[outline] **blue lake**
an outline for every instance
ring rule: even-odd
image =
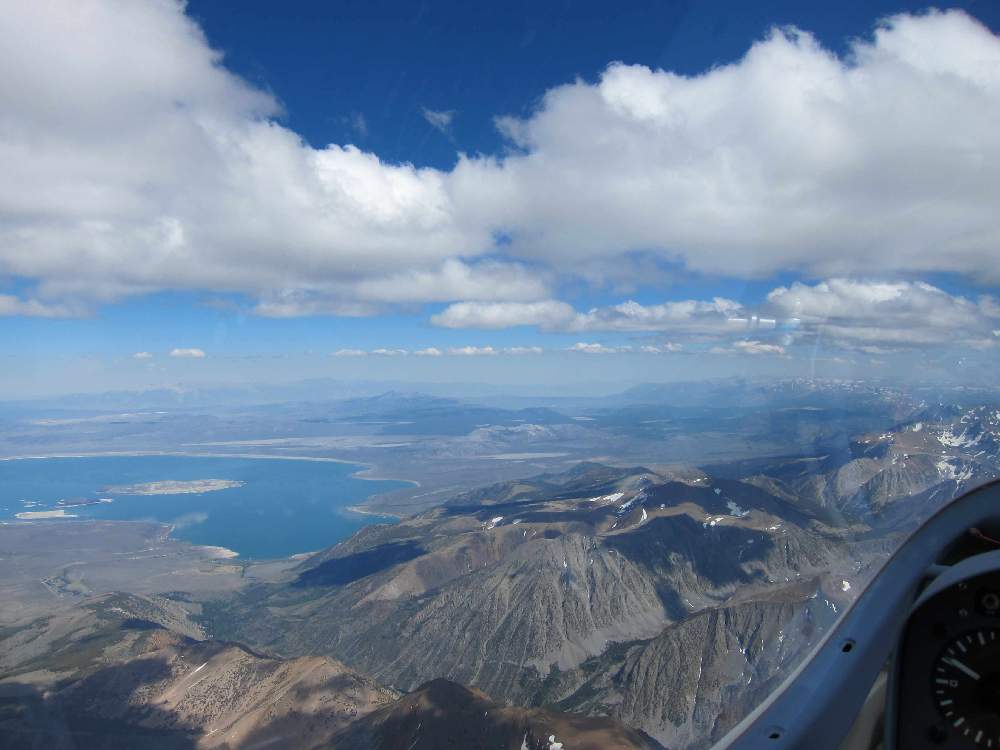
[[[324,461],[254,458],[160,456],[91,457],[0,460],[0,518],[13,519],[16,513],[58,509],[65,504],[109,498],[112,502],[65,508],[65,512],[79,517],[121,520],[152,520],[174,524],[173,536],[197,544],[223,546],[249,558],[274,558],[320,549],[336,543],[366,525],[392,519],[358,514],[347,510],[370,496],[408,486],[403,481],[365,480],[352,476],[361,466]],[[133,495],[108,492],[103,488],[171,480],[186,481],[216,479],[243,482],[241,486],[196,494]],[[45,523],[66,523],[54,518]]]

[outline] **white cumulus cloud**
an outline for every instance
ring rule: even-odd
[[[490,346],[481,347],[477,346],[465,346],[448,349],[448,354],[456,356],[494,356],[500,353],[498,350]]]
[[[736,301],[718,297],[710,300],[684,300],[645,305],[630,300],[616,305],[591,309],[585,312],[578,312],[570,304],[556,300],[546,300],[528,303],[510,302],[456,302],[431,318],[432,323],[441,327],[493,329],[532,325],[544,330],[565,331],[617,331],[628,332],[651,331],[668,331],[691,334],[722,334],[760,328],[774,328],[775,321],[755,314]]]
[[[138,360],[147,360],[153,358],[153,354],[147,351],[141,351],[133,354],[131,358]]]
[[[206,353],[200,348],[174,348],[169,353],[169,357],[180,358],[191,358],[200,359],[206,357]]]
[[[732,343],[733,347],[736,351],[748,354],[766,354],[783,355],[787,352],[784,347],[778,344],[763,342],[755,340],[739,340]]]
[[[797,282],[771,290],[762,304],[749,306],[729,299],[683,300],[644,305],[634,301],[578,312],[565,302],[553,300],[531,303],[454,303],[432,318],[434,324],[454,328],[500,328],[534,324],[541,329],[574,332],[656,332],[691,341],[723,342],[717,349],[727,352],[784,354],[791,343],[815,336],[836,347],[854,348],[871,353],[926,346],[954,346],[983,349],[997,346],[1000,303],[987,293],[975,297],[952,294],[925,282],[833,278],[811,284]],[[679,351],[684,344],[673,342],[643,345],[638,350],[646,353]],[[600,352],[609,347],[581,342],[575,350]]]
[[[830,279],[813,285],[798,283],[776,288],[767,295],[767,308],[782,319],[794,322],[800,330],[822,336],[844,346],[883,350],[900,347],[956,345],[977,347],[992,346],[991,332],[1000,318],[1000,311],[994,298],[984,295],[976,299],[950,293],[925,282],[888,282],[842,279]]]
[[[48,303],[33,299],[22,299],[12,295],[0,294],[0,317],[13,316],[52,318],[73,317],[83,312],[64,305]]]
[[[611,354],[620,352],[622,348],[616,347],[611,347],[598,343],[578,342],[567,348],[567,351],[589,354]]]
[[[731,300],[719,297],[706,301],[690,300],[666,302],[661,304],[647,306],[631,301],[605,308],[596,308],[574,319],[572,327],[577,330],[661,331],[718,332],[732,329],[734,325],[739,326],[748,323],[742,304]]]
[[[453,175],[461,211],[488,216],[512,238],[510,252],[566,268],[637,250],[648,250],[698,271],[756,277],[793,269],[811,276],[880,274],[907,271],[951,271],[1000,279],[996,248],[1000,245],[1000,170],[1000,38],[960,10],[886,18],[872,37],[855,39],[841,58],[808,33],[794,28],[775,29],[737,61],[693,76],[615,62],[593,83],[579,81],[549,90],[533,115],[501,120],[502,129],[518,150],[504,158],[463,158]]]
[[[813,279],[952,272],[992,283],[1000,281],[1000,127],[1000,38],[961,11],[892,16],[838,57],[803,29],[774,29],[737,60],[693,75],[613,62],[594,80],[552,87],[528,116],[497,121],[510,146],[497,155],[461,155],[451,171],[390,162],[350,144],[315,149],[285,125],[276,99],[232,74],[179,0],[53,0],[7,4],[0,24],[0,274],[28,284],[27,298],[0,296],[0,315],[74,316],[123,297],[173,289],[247,295],[260,315],[367,315],[397,304],[451,302],[479,307],[449,308],[435,318],[441,326],[500,327],[534,319],[544,328],[584,331],[710,329],[742,314],[713,299],[692,308],[633,304],[572,314],[550,294],[565,281],[648,283],[657,264],[730,277],[762,278],[780,270]],[[427,122],[447,132],[454,112],[425,110]],[[541,307],[486,307],[505,302]]]
[[[548,329],[554,329],[570,327],[578,316],[573,307],[564,302],[553,300],[544,300],[536,302],[461,302],[453,304],[431,318],[432,323],[439,326],[451,328],[465,328],[496,329],[527,325],[533,325]]]
[[[424,107],[422,110],[423,117],[431,126],[443,133],[447,134],[454,119],[456,112],[453,110],[434,110]]]
[[[99,301],[168,288],[240,292],[262,297],[276,290],[302,290],[343,302],[355,301],[352,285],[382,278],[386,270],[432,273],[445,262],[490,251],[490,232],[458,218],[445,172],[386,162],[349,144],[313,149],[273,118],[281,115],[276,100],[229,73],[179,1],[161,0],[56,0],[50,3],[14,3],[0,17],[0,103],[0,161],[0,273],[36,281],[41,298],[76,297]]]
[[[353,292],[364,299],[381,302],[446,301],[457,299],[498,300],[531,300],[546,296],[547,287],[536,271],[532,272],[520,264],[489,261],[471,264],[455,259],[449,259],[437,267],[425,270],[412,269],[378,278],[360,281],[353,288]]]

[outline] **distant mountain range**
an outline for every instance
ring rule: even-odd
[[[0,403],[0,409],[22,408],[83,411],[228,407],[298,402],[325,402],[378,397],[383,395],[416,394],[434,397],[470,399],[501,402],[512,398],[519,402],[536,399],[550,400],[554,391],[560,396],[578,398],[584,401],[620,392],[623,385],[612,383],[583,385],[576,389],[550,386],[504,386],[477,383],[337,380],[323,378],[280,383],[182,383],[154,388],[57,395],[5,401]]]
[[[522,408],[563,403],[586,408],[602,405],[612,408],[633,404],[691,407],[814,406],[843,407],[849,395],[854,404],[899,401],[902,394],[908,394],[917,401],[974,404],[996,396],[995,390],[976,386],[964,387],[910,384],[900,380],[868,380],[736,378],[631,385],[613,382],[584,384],[576,387],[544,385],[500,385],[477,383],[336,380],[329,377],[281,383],[179,383],[155,388],[69,394],[1,401],[0,410],[21,408],[84,411],[183,408],[208,408],[302,402],[327,402],[354,399],[378,399],[401,402],[421,396],[472,401],[499,408]]]

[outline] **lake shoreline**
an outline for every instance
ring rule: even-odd
[[[175,518],[166,511],[151,511],[157,518],[134,517],[134,511],[116,515],[104,510],[95,513],[112,516],[103,520],[112,523],[145,520],[162,525],[169,538],[201,548],[206,557],[225,560],[234,557],[245,560],[283,560],[306,549],[323,549],[342,540],[341,527],[351,528],[372,523],[393,523],[404,517],[399,514],[379,511],[368,506],[386,493],[420,486],[420,482],[380,476],[371,464],[326,456],[293,456],[251,452],[240,453],[132,450],[128,451],[55,451],[44,453],[0,456],[0,460],[12,469],[20,461],[17,475],[42,476],[53,471],[55,467],[40,462],[62,460],[77,462],[83,467],[100,460],[131,462],[168,461],[154,475],[173,476],[170,466],[186,467],[190,461],[233,462],[251,465],[273,459],[270,463],[247,471],[260,473],[262,477],[288,476],[288,483],[256,490],[261,508],[280,508],[283,487],[292,492],[293,477],[303,477],[305,482],[313,482],[315,500],[342,517],[340,522],[329,521],[331,531],[328,536],[305,535],[301,547],[292,539],[292,546],[264,544],[229,532],[216,534],[187,530],[188,526],[199,526],[210,517],[200,506],[192,509],[184,505]],[[183,468],[182,479],[159,479],[152,482],[134,481],[149,471],[141,471],[136,477],[126,474],[113,485],[119,464],[109,464],[102,471],[108,475],[96,493],[105,495],[110,492],[137,500],[149,494],[197,505],[202,496],[229,494],[215,491],[224,489],[235,492],[247,486],[247,482],[231,479],[187,479],[199,474]],[[48,508],[51,497],[44,504],[32,503],[23,508],[11,507],[13,522],[87,522],[93,520],[89,506],[104,505],[105,501],[81,502],[56,501],[56,507]],[[231,475],[215,465],[211,469],[206,465],[207,476],[241,476],[242,469],[234,467]],[[393,489],[362,485],[357,480],[388,483]],[[225,511],[212,512],[217,524],[233,501],[227,501]],[[342,464],[344,469],[323,469],[322,464]],[[87,514],[82,517],[71,511],[86,505]],[[341,481],[356,482],[350,489],[340,490]],[[310,463],[294,465],[289,461],[305,461]],[[74,473],[66,464],[65,472]],[[296,512],[309,512],[307,507]],[[347,531],[347,539],[355,532]],[[82,489],[77,494],[87,495]]]
[[[399,520],[405,517],[397,513],[373,511],[366,508],[363,503],[358,505],[345,506],[343,510],[353,513],[361,515],[386,518],[393,518]]]

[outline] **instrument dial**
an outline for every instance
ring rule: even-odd
[[[983,628],[965,633],[948,644],[935,661],[933,675],[933,700],[951,734],[968,739],[970,746],[1000,749],[1000,634],[1000,629]]]

